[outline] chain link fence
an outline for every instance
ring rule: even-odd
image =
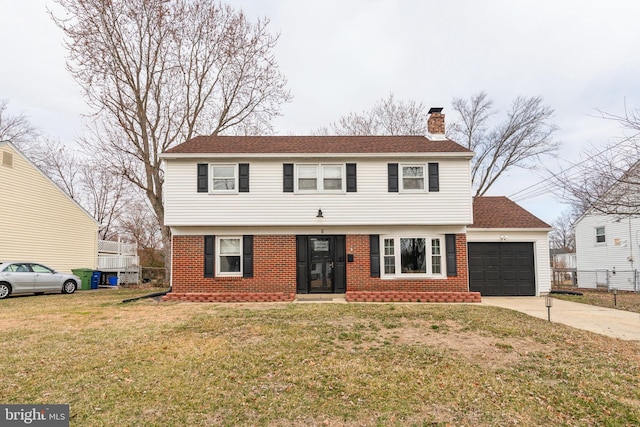
[[[553,289],[560,289],[580,288],[585,289],[597,289],[609,291],[614,289],[622,291],[640,292],[640,274],[638,270],[608,270],[604,269],[588,270],[553,268]]]

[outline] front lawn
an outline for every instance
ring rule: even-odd
[[[130,290],[83,291],[75,294],[11,298],[0,302],[0,321],[4,328],[0,339],[0,403],[70,403],[72,426],[197,426],[220,425],[310,426],[428,425],[636,425],[640,423],[640,347],[638,343],[615,340],[499,308],[468,304],[255,304],[159,303],[149,299],[121,305],[120,300],[144,293]]]

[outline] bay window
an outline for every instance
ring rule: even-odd
[[[413,277],[442,276],[443,272],[442,251],[442,237],[411,237],[385,236],[383,239],[383,247],[384,249],[382,270],[384,276],[402,276]]]

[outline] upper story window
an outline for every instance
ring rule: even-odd
[[[249,192],[250,179],[249,176],[249,163],[229,164],[211,164],[203,163],[197,165],[197,192],[202,193],[242,193]]]
[[[212,185],[211,192],[237,192],[237,182],[238,178],[237,171],[237,165],[233,164],[212,164],[211,169]]]
[[[443,263],[441,250],[442,246],[442,237],[434,237],[430,238],[425,236],[407,237],[383,236],[383,243],[384,252],[383,259],[383,276],[412,277],[443,276]]]
[[[595,233],[596,243],[605,243],[606,241],[605,233],[605,229],[604,225],[599,227],[595,227]]]
[[[421,191],[425,189],[425,165],[402,165],[401,170],[402,177],[401,178],[401,191],[409,191],[416,190]]]
[[[298,164],[296,167],[296,190],[299,192],[344,192],[344,183],[345,167],[341,164]]]
[[[439,163],[431,162],[429,163],[406,164],[390,163],[387,164],[388,181],[388,192],[412,192],[416,193],[429,192],[440,192]]]

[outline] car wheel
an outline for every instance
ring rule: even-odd
[[[62,292],[66,294],[71,294],[75,292],[77,288],[77,285],[75,281],[71,280],[67,280],[63,285]]]
[[[0,299],[4,299],[5,298],[11,294],[11,286],[7,283],[0,283]]]

